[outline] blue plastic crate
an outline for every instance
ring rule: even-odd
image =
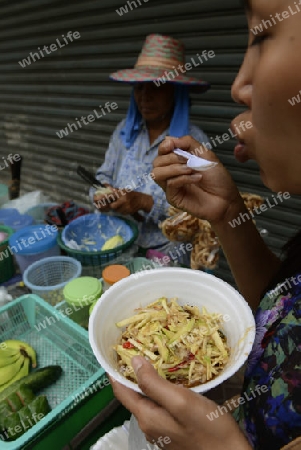
[[[43,419],[17,440],[9,442],[0,441],[0,450],[21,450],[31,441],[35,440],[39,436],[48,428],[60,420],[69,412],[78,405],[78,398],[89,391],[93,392],[92,386],[106,374],[95,358],[89,343],[87,331],[82,328],[34,294],[29,294],[23,296],[0,309],[0,330],[1,342],[10,339],[18,339],[29,343],[36,350],[38,359],[38,368],[50,365],[60,365],[63,370],[62,376],[53,384],[38,394],[46,395],[52,410]]]

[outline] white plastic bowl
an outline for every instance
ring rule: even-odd
[[[237,372],[246,360],[251,350],[255,336],[255,323],[252,311],[242,296],[231,286],[215,276],[203,272],[180,268],[161,268],[161,269],[145,271],[132,275],[112,286],[109,290],[105,292],[95,306],[89,320],[89,340],[94,353],[99,363],[114,379],[136,391],[141,393],[139,386],[124,377],[117,369],[117,356],[112,347],[117,343],[121,335],[121,330],[116,327],[116,323],[135,314],[135,308],[145,306],[163,296],[168,298],[177,297],[179,304],[185,304],[196,305],[199,309],[204,305],[208,311],[224,314],[226,320],[222,329],[227,338],[227,342],[231,349],[229,361],[222,372],[214,379],[204,384],[191,388],[194,392],[203,393],[217,386]]]

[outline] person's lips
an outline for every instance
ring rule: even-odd
[[[240,140],[238,144],[235,146],[234,151],[234,155],[237,161],[241,163],[243,163],[247,162],[250,158],[250,157],[248,154],[247,147],[245,143],[245,142]]]
[[[247,161],[251,158],[248,152],[247,145],[242,135],[243,134],[242,130],[234,125],[234,120],[231,124],[231,129],[233,133],[237,138],[238,142],[234,149],[234,155],[237,160],[238,161],[242,163],[248,162]]]
[[[235,146],[234,153],[235,158],[241,163],[244,163],[251,159],[248,153],[246,144],[243,140],[239,140],[239,143]]]

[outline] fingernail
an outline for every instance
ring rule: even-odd
[[[163,144],[165,148],[169,148],[172,141],[168,138],[165,138],[164,142],[163,143]]]
[[[197,174],[192,174],[191,177],[193,180],[194,181],[201,181],[203,177],[203,175]]]
[[[133,368],[135,372],[136,375],[137,373],[142,366],[143,364],[143,359],[141,357],[137,356],[136,356],[132,358],[131,363]]]

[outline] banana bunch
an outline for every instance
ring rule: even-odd
[[[124,243],[124,239],[119,235],[117,234],[109,239],[105,242],[101,249],[101,251],[104,251],[112,249],[123,244]]]
[[[0,392],[7,388],[11,384],[29,374],[31,364],[34,369],[36,366],[36,351],[28,344],[18,340],[8,340],[0,343]]]

